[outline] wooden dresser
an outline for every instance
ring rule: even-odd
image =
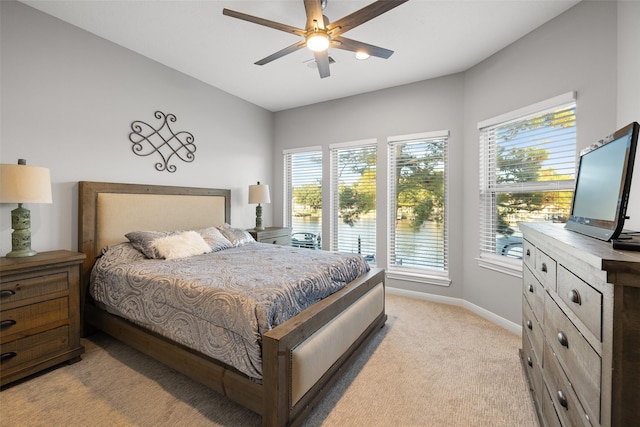
[[[522,360],[541,425],[546,426],[631,426],[640,424],[640,252],[613,251],[610,244],[566,230],[562,224],[519,224],[524,236],[523,249],[523,337]]]
[[[63,250],[40,253],[32,257],[16,258],[0,258],[0,385],[4,385],[66,361],[74,362],[79,360],[84,348],[80,343],[79,282],[80,263],[85,258],[84,254]]]
[[[263,243],[275,244],[288,246],[291,245],[291,228],[287,227],[267,227],[263,230],[259,230],[251,229],[247,230],[254,238],[257,241]]]

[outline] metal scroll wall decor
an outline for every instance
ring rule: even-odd
[[[160,111],[156,111],[154,116],[161,121],[160,126],[156,128],[142,121],[136,121],[132,122],[131,127],[132,132],[129,135],[129,139],[133,144],[132,149],[135,154],[139,156],[149,156],[156,153],[163,159],[155,164],[156,170],[161,171],[175,172],[178,168],[170,162],[176,158],[188,163],[193,162],[195,158],[194,154],[196,150],[194,142],[194,137],[191,133],[186,131],[174,132],[170,127],[169,122],[176,122],[176,116],[172,114],[166,114]]]

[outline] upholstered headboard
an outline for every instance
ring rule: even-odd
[[[196,229],[219,225],[230,222],[230,190],[190,187],[159,186],[149,185],[95,182],[79,181],[78,250],[86,255],[82,272],[82,290],[86,289],[95,260],[104,246],[126,241],[125,234],[132,231],[164,230],[183,230]]]

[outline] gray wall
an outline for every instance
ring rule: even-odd
[[[32,211],[32,247],[37,251],[77,248],[77,181],[86,180],[227,188],[232,190],[232,224],[242,227],[252,227],[255,223],[255,206],[247,204],[248,185],[271,177],[273,118],[272,113],[22,4],[11,1],[1,1],[1,109],[0,156],[2,163],[13,163],[24,157],[29,164],[50,168],[53,185],[53,205],[26,205]],[[141,120],[154,125],[159,122],[152,116],[156,110],[176,115],[177,121],[171,125],[175,131],[190,131],[194,136],[197,149],[193,163],[176,162],[177,170],[174,174],[154,170],[155,156],[141,157],[134,154],[128,137],[131,122]],[[0,208],[0,254],[10,251],[10,211],[17,206],[2,204]],[[271,208],[265,205],[265,222],[271,224]]]
[[[521,279],[479,267],[475,259],[478,254],[478,145],[479,133],[476,126],[478,122],[569,91],[577,90],[577,139],[578,151],[616,129],[616,6],[614,2],[581,2],[581,3],[465,73],[465,103],[464,218],[463,227],[465,231],[464,260],[464,300],[519,323],[521,315]]]
[[[376,217],[378,225],[376,258],[380,266],[386,266],[387,225],[387,137],[443,130],[449,130],[449,220],[451,225],[449,229],[450,257],[449,266],[452,285],[447,287],[389,280],[389,286],[452,297],[461,298],[463,289],[461,246],[463,237],[461,226],[463,201],[462,197],[463,127],[462,117],[464,94],[464,79],[463,73],[429,80],[276,113],[275,118],[275,146],[274,157],[275,171],[282,170],[282,150],[310,146],[322,146],[324,159],[323,211],[329,212],[329,144],[376,138],[378,142],[377,197]],[[281,191],[273,201],[273,217],[282,217],[283,205]],[[329,243],[329,217],[324,217],[323,222],[323,242]],[[282,188],[282,176],[277,172],[273,178],[274,184]]]
[[[283,112],[276,113],[274,162],[276,175],[281,167],[281,149],[315,145],[324,146],[326,155],[329,143],[378,137],[380,152],[386,154],[384,143],[386,136],[442,129],[450,129],[450,223],[451,236],[449,248],[452,285],[448,288],[398,280],[388,281],[391,287],[457,298],[517,324],[521,318],[521,286],[518,278],[478,267],[476,259],[478,255],[478,122],[569,91],[578,91],[578,145],[580,149],[615,130],[617,125],[616,105],[623,102],[617,94],[617,42],[619,30],[625,32],[624,38],[638,33],[628,17],[625,31],[617,28],[617,6],[615,2],[591,2],[583,2],[484,61],[463,73]],[[378,216],[386,222],[386,190],[380,193]],[[382,226],[378,235],[380,253],[385,252],[386,229]],[[274,205],[274,218],[282,215],[282,201],[279,193]],[[636,52],[638,43],[626,42],[623,51]],[[637,105],[638,97],[627,96],[623,103]],[[378,161],[382,172],[386,163],[386,157]],[[629,77],[629,84],[638,88],[638,82]],[[324,239],[328,237],[328,224],[325,220]],[[637,179],[633,192],[637,195],[640,184]],[[621,121],[640,120],[637,115]],[[379,180],[379,186],[384,184],[386,172]],[[274,176],[274,182],[281,184],[281,176]],[[638,7],[625,4],[626,10]],[[324,173],[328,177],[328,163]]]
[[[77,249],[77,180],[92,180],[231,188],[233,196],[233,224],[242,227],[253,226],[255,207],[246,204],[247,186],[258,179],[272,184],[272,204],[265,206],[265,224],[282,224],[282,149],[318,145],[326,150],[330,143],[376,138],[380,152],[379,187],[386,181],[386,137],[445,129],[450,131],[450,218],[450,265],[452,284],[449,288],[392,280],[390,286],[465,300],[512,322],[520,323],[520,280],[477,267],[478,121],[572,90],[578,93],[578,141],[579,149],[632,120],[640,120],[640,93],[638,53],[640,2],[582,2],[562,15],[464,73],[457,74],[273,114],[14,1],[0,1],[1,99],[0,161],[8,164],[25,157],[30,164],[50,167],[52,173],[54,204],[31,205],[33,248],[41,251],[60,248]],[[130,123],[135,120],[151,120],[156,109],[177,115],[177,129],[191,131],[196,137],[197,150],[195,163],[177,163],[177,173],[155,172],[152,160],[133,155],[128,137]],[[386,262],[386,190],[378,198],[380,262]],[[10,250],[10,206],[0,205],[0,254]],[[632,228],[640,229],[640,179],[636,176],[630,210]],[[328,221],[324,221],[325,242],[328,235]]]

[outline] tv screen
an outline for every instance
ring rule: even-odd
[[[638,137],[639,126],[638,122],[633,122],[586,149],[581,152],[570,216],[566,224],[566,228],[586,235],[606,241],[617,238],[623,228],[630,189]]]

